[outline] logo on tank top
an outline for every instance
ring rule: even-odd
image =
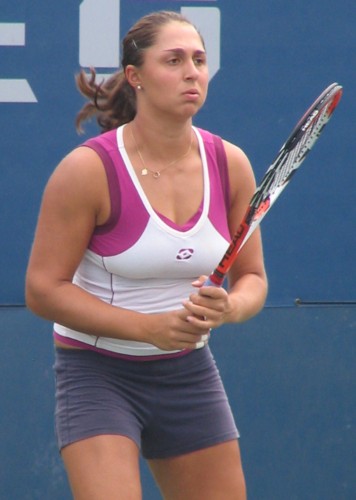
[[[183,248],[178,251],[176,258],[176,260],[187,260],[191,258],[194,252],[195,251],[191,248]]]

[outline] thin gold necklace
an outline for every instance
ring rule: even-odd
[[[136,150],[141,162],[143,167],[141,170],[141,175],[143,176],[147,176],[149,172],[153,177],[154,179],[158,179],[160,177],[161,173],[181,160],[188,156],[192,147],[193,137],[191,134],[191,139],[190,144],[188,149],[183,155],[169,163],[169,164],[160,170],[152,170],[147,167],[144,160],[139,148],[133,132],[133,128],[131,124],[130,130],[132,138],[135,144]]]

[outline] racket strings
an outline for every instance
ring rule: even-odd
[[[317,140],[326,124],[330,120],[329,106],[324,106],[324,108],[316,114],[314,113],[306,119],[307,126],[304,127],[302,135],[292,150],[282,150],[280,155],[277,158],[273,166],[267,174],[264,181],[261,185],[253,204],[257,205],[268,198],[273,197],[274,193],[288,182],[293,174],[299,167],[311,149],[316,140]]]
[[[294,162],[294,166],[293,170],[296,170],[304,160],[306,156],[309,152],[314,144],[321,134],[322,131],[326,124],[329,120],[331,115],[329,114],[327,105],[318,114],[315,118],[309,125],[300,141],[298,149],[298,154],[295,155]]]

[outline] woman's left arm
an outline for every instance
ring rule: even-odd
[[[192,313],[188,320],[195,324],[200,323],[202,327],[215,328],[225,323],[241,323],[251,318],[260,312],[265,302],[268,288],[264,262],[260,228],[257,228],[243,247],[228,274],[228,289],[202,285],[207,277],[203,276],[192,284],[198,290],[190,295],[189,300],[185,301],[184,306]],[[246,211],[249,202],[256,188],[255,180],[252,168],[248,159],[242,150],[228,142],[224,141],[228,162],[231,196],[231,203],[228,218],[230,232],[232,236],[241,222]]]

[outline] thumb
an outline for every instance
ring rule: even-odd
[[[202,287],[204,283],[205,283],[209,276],[203,275],[198,278],[198,279],[193,281],[192,284],[192,286],[198,288]]]

